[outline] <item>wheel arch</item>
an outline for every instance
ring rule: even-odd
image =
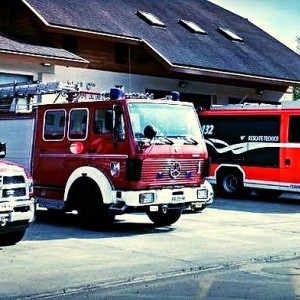
[[[223,174],[230,170],[232,170],[236,173],[241,174],[242,178],[242,181],[244,185],[245,177],[245,172],[241,167],[241,166],[233,164],[223,164],[219,166],[218,166],[215,171],[216,184],[218,185],[220,183],[220,179]]]
[[[78,168],[72,172],[67,181],[64,194],[64,202],[66,203],[69,199],[70,193],[75,186],[79,184],[81,180],[89,180],[95,183],[99,190],[102,196],[103,204],[109,204],[113,202],[113,188],[110,182],[107,178],[103,172],[96,168],[91,166],[84,166]]]

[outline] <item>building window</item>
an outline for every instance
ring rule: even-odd
[[[153,26],[155,26],[165,28],[166,26],[159,18],[154,15],[150,13],[141,11],[137,11],[137,14],[138,16],[149,24]]]
[[[207,34],[207,32],[205,31],[199,26],[195,23],[194,22],[181,19],[177,22],[180,24],[184,27],[191,31],[191,32],[201,34]]]
[[[64,36],[63,39],[63,48],[68,51],[73,53],[77,53],[78,52],[78,48],[77,39],[75,36]]]
[[[117,43],[115,46],[115,62],[119,64],[127,64],[129,61],[130,50],[128,45],[120,43]]]
[[[185,101],[193,103],[195,108],[199,110],[211,107],[213,100],[213,96],[211,95],[204,94],[184,93],[180,93],[179,100],[181,101]],[[169,95],[170,95],[170,91],[162,90],[160,90],[146,89],[145,92],[151,94],[153,94],[155,99],[164,98]]]
[[[221,27],[219,27],[218,30],[220,32],[225,36],[231,40],[240,42],[244,42],[244,40],[235,33],[229,29]]]

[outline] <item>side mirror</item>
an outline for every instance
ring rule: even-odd
[[[0,158],[4,158],[6,155],[6,143],[4,142],[0,142]]]
[[[156,136],[157,132],[157,130],[155,126],[151,124],[147,125],[144,129],[144,135],[145,137],[150,139],[150,140],[154,138]]]

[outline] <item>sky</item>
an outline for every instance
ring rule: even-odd
[[[208,0],[211,2],[243,17],[248,19],[252,23],[259,27],[296,52],[297,46],[296,36],[300,36],[300,0]]]

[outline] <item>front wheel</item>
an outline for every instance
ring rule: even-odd
[[[150,220],[157,226],[166,226],[171,225],[178,221],[182,213],[182,209],[168,209],[167,211],[161,210],[157,211],[159,212],[154,212],[148,211],[147,214]]]
[[[218,188],[223,196],[227,197],[228,198],[232,197],[233,198],[240,196],[241,196],[244,189],[243,185],[242,176],[236,172],[224,172],[219,176],[218,183]]]
[[[27,229],[22,229],[20,230],[3,234],[0,235],[0,246],[8,246],[13,245],[17,243],[22,240],[25,234],[26,230]]]

